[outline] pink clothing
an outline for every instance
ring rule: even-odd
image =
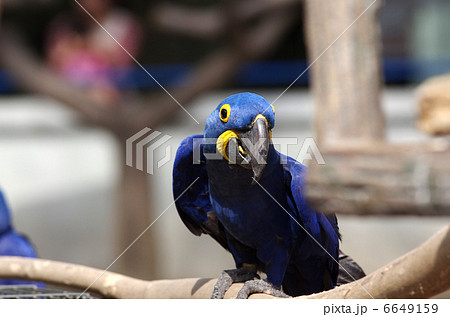
[[[89,88],[96,87],[115,86],[113,75],[114,68],[128,66],[135,63],[123,49],[122,45],[133,57],[137,52],[140,45],[141,34],[139,25],[132,15],[121,9],[112,9],[108,15],[99,22],[108,32],[104,30],[93,21],[83,21],[75,16],[69,17],[58,17],[50,26],[47,47],[47,53],[50,66],[74,84],[80,87]]]

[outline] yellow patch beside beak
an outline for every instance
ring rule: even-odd
[[[263,119],[266,123],[267,128],[269,125],[267,120],[266,117],[260,114],[258,114],[255,118],[252,124],[252,125],[259,119]]]
[[[238,136],[235,132],[231,130],[228,130],[224,132],[218,137],[216,144],[217,151],[228,161],[229,161],[229,159],[226,153],[226,148],[230,139],[234,138],[238,138]]]
[[[266,123],[267,128],[269,125],[268,121],[265,116],[264,116],[260,114],[258,114],[255,118],[253,124],[257,121],[256,120],[260,119],[264,119]],[[271,140],[272,137],[272,132],[273,131],[269,130],[269,136]]]

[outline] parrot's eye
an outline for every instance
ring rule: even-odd
[[[230,105],[228,104],[224,104],[220,109],[219,113],[221,121],[226,122],[228,122],[230,114]]]

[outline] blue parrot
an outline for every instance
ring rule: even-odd
[[[208,234],[233,255],[237,269],[222,271],[211,298],[222,298],[233,282],[245,282],[237,298],[247,298],[251,293],[262,292],[282,297],[315,293],[333,288],[337,284],[340,236],[336,216],[318,213],[305,201],[304,192],[305,167],[295,160],[276,151],[271,141],[271,132],[275,123],[275,108],[260,95],[249,93],[238,93],[223,100],[207,119],[203,135],[193,135],[183,140],[177,151],[173,171],[173,193],[177,210],[184,224],[195,235]],[[267,279],[258,279],[258,272],[265,272]]]
[[[36,257],[36,253],[32,245],[28,239],[14,231],[11,222],[11,218],[8,206],[1,190],[0,191],[0,256],[19,256],[35,258]],[[40,287],[44,287],[43,283],[32,282],[23,280],[0,279],[0,285],[30,284],[34,284]]]

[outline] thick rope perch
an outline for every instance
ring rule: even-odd
[[[321,298],[325,299],[350,298],[411,298],[429,298],[450,289],[450,225],[448,225],[415,249],[364,278],[358,281],[325,292],[297,298]],[[40,259],[32,259],[16,257],[0,257],[0,278],[11,278],[41,281],[54,284],[75,287],[83,290],[98,278],[97,282],[89,289],[110,298],[210,298],[216,279],[200,279],[196,278],[172,280],[145,281],[110,272],[106,272],[99,278],[103,271],[85,266]],[[226,298],[234,298],[243,284],[234,284],[226,294]],[[249,298],[274,298],[264,294],[254,294]]]

